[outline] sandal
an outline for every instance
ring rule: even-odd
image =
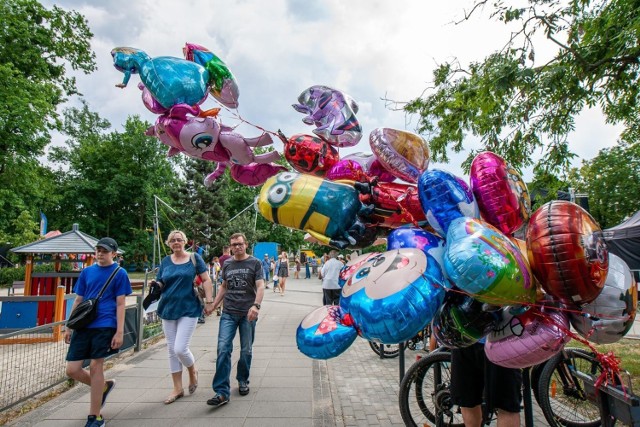
[[[188,390],[189,392],[189,394],[194,394],[198,386],[198,371],[196,371],[195,374],[195,381],[193,384],[189,384]]]
[[[164,400],[164,404],[170,404],[183,397],[184,397],[184,390],[179,393],[174,395],[171,395]]]

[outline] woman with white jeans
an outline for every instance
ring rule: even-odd
[[[162,321],[163,329],[167,341],[169,357],[169,365],[173,382],[173,392],[165,399],[164,404],[170,404],[185,395],[182,380],[183,370],[185,366],[189,374],[189,393],[193,394],[196,390],[198,385],[198,373],[195,363],[195,359],[189,347],[198,319],[202,312],[202,306],[194,290],[194,280],[197,274],[200,278],[205,291],[205,301],[213,301],[212,294],[212,283],[205,262],[199,254],[191,254],[185,250],[186,236],[182,231],[175,230],[170,232],[166,242],[172,250],[172,254],[162,260],[156,279],[162,290],[157,312]]]

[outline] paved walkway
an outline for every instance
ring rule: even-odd
[[[325,361],[313,360],[298,352],[294,335],[302,318],[322,304],[321,284],[317,279],[297,280],[289,278],[287,294],[283,297],[269,289],[266,293],[257,327],[250,382],[251,391],[248,396],[240,396],[235,381],[235,364],[239,351],[236,337],[230,403],[214,410],[204,402],[213,395],[211,387],[215,364],[218,318],[214,315],[197,328],[191,346],[197,360],[200,386],[193,396],[188,395],[168,406],[161,403],[172,389],[164,340],[137,354],[120,360],[105,376],[116,379],[117,385],[103,410],[108,426],[151,426],[155,427],[174,426],[186,427],[195,426],[290,426],[336,427],[349,426],[403,426],[398,406],[399,367],[397,359],[380,359],[363,339],[358,338],[346,352],[336,358]],[[62,427],[84,425],[89,401],[88,387],[79,385],[7,425],[15,426]],[[417,353],[407,350],[405,360],[407,369],[415,359]],[[540,412],[536,410],[536,426],[546,426]],[[188,384],[186,372],[183,381]]]

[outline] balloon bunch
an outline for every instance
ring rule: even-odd
[[[417,178],[427,168],[430,154],[425,140],[414,133],[386,128],[375,129],[370,135],[370,143],[373,153],[356,153],[340,158],[339,148],[356,146],[362,137],[362,129],[356,116],[359,108],[355,100],[341,91],[325,86],[316,85],[304,90],[300,95],[294,109],[305,114],[303,122],[317,127],[312,132],[316,135],[296,134],[288,138],[281,132],[277,133],[284,145],[284,156],[296,173],[284,173],[265,182],[256,201],[256,208],[267,220],[291,228],[306,231],[308,240],[340,248],[361,248],[369,246],[392,229],[410,224],[426,226],[426,219],[418,197]],[[406,182],[393,182],[398,177]]]
[[[159,115],[154,126],[149,128],[145,134],[156,137],[169,148],[168,157],[181,153],[194,158],[217,162],[216,170],[205,178],[205,185],[209,186],[229,167],[233,179],[240,183],[253,186],[261,185],[269,177],[287,169],[274,163],[281,157],[277,150],[256,156],[253,149],[272,144],[271,136],[266,133],[256,138],[246,138],[221,123],[217,118],[218,109],[201,110],[200,106],[210,95],[221,104],[229,108],[238,108],[239,89],[235,78],[223,61],[204,47],[187,42],[183,50],[185,59],[173,57],[151,57],[141,50],[127,47],[118,47],[111,51],[115,68],[124,73],[123,82],[115,86],[122,88],[126,87],[132,74],[139,74],[142,82],[138,86],[142,92],[142,103],[152,112]]]
[[[430,323],[437,339],[448,347],[466,347],[484,338],[486,355],[493,363],[512,368],[522,368],[541,363],[557,354],[572,337],[584,342],[610,343],[621,339],[630,329],[635,318],[637,300],[636,285],[628,266],[619,258],[608,254],[600,227],[586,211],[571,202],[551,201],[532,213],[528,190],[520,175],[498,155],[483,151],[472,161],[469,183],[444,170],[423,169],[417,176],[407,164],[403,178],[417,183],[416,194],[426,222],[420,227],[401,221],[387,228],[387,252],[366,254],[350,261],[341,272],[342,293],[339,306],[322,308],[332,312],[336,327],[319,329],[311,319],[315,312],[306,317],[297,330],[297,344],[301,352],[313,358],[335,357],[347,349],[357,334],[369,340],[389,344],[407,341]],[[361,179],[364,169],[353,168],[356,183],[346,187],[360,189],[359,200],[372,201],[374,190],[363,197],[362,187],[383,185],[368,177]],[[329,201],[331,220],[342,221],[335,215],[341,210],[336,201]],[[375,202],[374,210],[358,217],[362,223],[375,217]],[[395,195],[388,187],[378,204]],[[358,218],[356,196],[352,191],[353,215]],[[338,340],[331,336],[335,332],[350,338]],[[295,195],[282,188],[281,196]],[[306,219],[319,220],[313,211]],[[514,237],[516,232],[526,237],[523,241]],[[312,204],[322,204],[324,195]],[[330,181],[314,177],[324,185]],[[271,213],[279,215],[278,206]],[[571,324],[579,335],[570,330]],[[397,203],[405,199],[396,197]]]

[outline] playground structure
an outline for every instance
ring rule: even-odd
[[[97,239],[80,231],[78,225],[74,224],[70,231],[11,249],[13,253],[26,254],[24,286],[23,296],[14,296],[0,297],[1,308],[0,315],[0,331],[10,331],[35,327],[62,321],[67,319],[75,298],[73,288],[79,276],[80,271],[66,272],[61,272],[61,265],[65,262],[81,263],[83,268],[93,264],[95,247]],[[43,342],[50,342],[62,339],[61,324],[52,328],[51,337],[23,338],[18,342],[14,339],[8,339],[0,340],[0,344],[9,344]],[[38,273],[32,272],[37,255],[50,254],[54,262],[54,272]]]

